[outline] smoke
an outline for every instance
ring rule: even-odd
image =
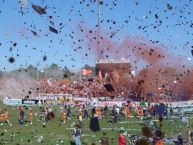
[[[27,5],[28,1],[29,0],[19,0],[19,3],[22,8],[23,8]]]
[[[82,33],[81,37],[83,37],[86,45],[90,48],[90,54],[96,58],[103,59],[119,59],[125,57],[129,58],[133,62],[131,68],[138,72],[136,76],[132,79],[118,69],[114,70],[111,75],[113,82],[112,82],[115,87],[117,91],[128,90],[133,90],[136,92],[140,92],[142,96],[146,96],[147,92],[151,92],[158,95],[164,92],[173,97],[172,99],[179,100],[186,100],[192,96],[193,92],[193,88],[191,87],[193,84],[193,68],[187,65],[187,61],[184,61],[185,58],[169,53],[168,48],[162,44],[158,43],[153,43],[141,37],[135,37],[129,34],[119,42],[115,41],[102,31],[100,33],[100,37],[98,37],[97,29],[90,29],[84,26],[80,26],[81,33]],[[131,72],[127,72],[128,75]],[[120,90],[120,85],[122,87]],[[173,82],[176,81],[176,83]]]
[[[33,87],[37,86],[33,84],[35,83],[27,74],[23,73],[18,73],[20,74],[14,74],[11,76],[7,76],[4,78],[0,80],[0,99],[3,99],[5,97],[12,96],[10,97],[17,98],[25,98],[27,96],[31,97],[31,96],[35,95],[35,88]]]

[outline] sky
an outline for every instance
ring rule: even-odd
[[[39,68],[43,68],[53,63],[57,64],[61,67],[67,67],[71,69],[77,69],[87,64],[94,66],[96,62],[97,55],[95,51],[90,50],[89,42],[85,36],[91,37],[91,35],[87,35],[86,31],[92,32],[97,30],[98,14],[98,4],[97,0],[15,0],[0,0],[0,70],[10,70],[31,65]],[[140,44],[140,39],[145,40],[145,41],[154,45],[162,46],[170,54],[181,57],[184,62],[192,64],[193,60],[191,50],[193,50],[193,0],[150,0],[146,1],[142,0],[101,0],[100,9],[100,34],[104,36],[114,43],[119,44],[127,37],[134,37],[138,39]],[[45,9],[46,14],[39,14],[32,8],[32,4],[37,5]],[[56,28],[58,30],[58,34],[54,33],[49,30],[49,26]],[[81,33],[82,27],[84,30],[85,33]],[[103,47],[102,42],[100,47]]]

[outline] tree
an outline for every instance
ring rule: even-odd
[[[2,71],[0,71],[0,78],[3,78],[3,74],[4,75]]]
[[[54,63],[53,62],[50,66],[51,69],[58,69],[58,65]]]

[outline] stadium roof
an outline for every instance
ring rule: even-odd
[[[96,64],[97,62],[97,64],[104,63],[130,63],[130,60],[122,57],[123,58],[117,59],[101,59],[97,60]]]

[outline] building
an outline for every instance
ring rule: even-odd
[[[102,74],[103,77],[106,73],[110,73],[114,71],[118,71],[124,73],[129,73],[131,72],[131,68],[130,61],[129,59],[122,58],[120,59],[101,59],[96,62],[96,69],[97,75],[100,70]]]

